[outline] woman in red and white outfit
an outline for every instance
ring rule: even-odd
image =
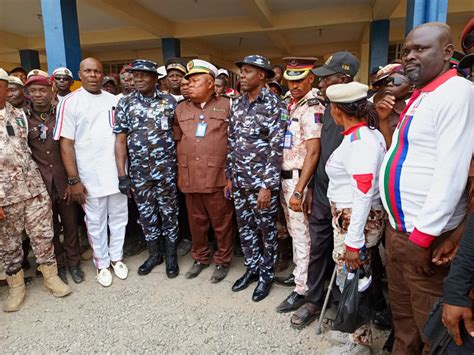
[[[383,136],[377,129],[378,117],[373,104],[367,101],[368,86],[357,82],[352,82],[347,84],[340,84],[329,87],[326,92],[331,104],[331,113],[337,125],[344,127],[344,138],[340,145],[333,153],[327,163],[326,169],[329,179],[329,183],[327,195],[331,204],[334,232],[334,245],[333,256],[337,269],[336,283],[342,291],[347,274],[347,270],[355,270],[363,265],[358,254],[362,248],[368,257],[365,263],[370,263],[370,250],[377,245],[382,235],[384,224],[384,211],[382,205],[378,186],[379,172],[386,150],[386,146]],[[370,353],[371,333],[370,325],[366,324],[350,335],[338,332],[331,332],[330,337],[338,343],[341,351],[345,352]]]

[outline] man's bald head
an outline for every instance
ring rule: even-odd
[[[103,71],[103,67],[101,62],[97,59],[92,57],[89,57],[84,59],[80,62],[80,70],[85,67],[91,65],[99,66]]]
[[[87,58],[81,61],[79,71],[79,76],[82,82],[82,87],[91,93],[96,94],[102,93],[101,92],[103,76],[103,67],[101,63],[98,59],[94,58]]]
[[[418,26],[411,31],[407,36],[407,40],[411,36],[417,35],[430,36],[432,37],[432,39],[437,41],[443,46],[448,45],[453,43],[453,39],[451,30],[450,26],[445,23],[437,22],[430,22]]]
[[[449,69],[449,62],[454,52],[454,48],[451,31],[450,27],[444,23],[433,22],[420,25],[411,31],[406,38],[402,50],[402,63],[406,73],[411,82],[418,87],[424,86],[445,72]]]

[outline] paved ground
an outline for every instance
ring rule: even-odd
[[[35,279],[28,289],[25,304],[20,311],[12,314],[0,313],[0,348],[2,354],[19,353],[168,353],[275,353],[328,354],[325,335],[316,336],[315,324],[299,332],[289,327],[289,315],[276,314],[274,307],[290,293],[289,289],[274,286],[269,297],[259,303],[251,302],[253,287],[238,293],[231,292],[231,285],[244,271],[241,259],[236,259],[227,278],[219,284],[211,284],[209,280],[213,270],[213,266],[203,271],[199,277],[193,280],[184,279],[184,274],[192,262],[188,255],[180,260],[181,274],[177,279],[167,280],[163,264],[157,268],[149,275],[143,278],[137,275],[136,270],[147,254],[143,253],[127,260],[131,274],[126,281],[115,279],[111,288],[105,289],[96,282],[92,262],[82,262],[87,277],[84,283],[76,285],[69,281],[75,293],[64,299],[56,299],[44,290],[41,279]],[[384,334],[379,334],[374,348],[382,347]],[[0,291],[0,303],[5,300],[8,290],[3,287]]]

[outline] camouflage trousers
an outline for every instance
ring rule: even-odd
[[[349,207],[340,209],[336,208],[335,204],[331,204],[332,219],[332,223],[334,230],[334,241],[333,258],[336,264],[336,283],[342,292],[348,273],[345,266],[344,257],[346,251],[345,240],[350,222],[352,211]],[[371,248],[375,247],[378,243],[382,235],[384,229],[385,211],[382,208],[378,209],[372,209],[369,214],[364,230],[365,238],[365,246],[367,249],[367,259],[366,264],[370,265]],[[350,335],[350,339],[353,343],[365,345],[370,345],[372,341],[372,330],[370,324],[364,324]]]
[[[22,240],[23,238],[23,230],[25,230],[30,240],[38,264],[51,264],[56,262],[53,243],[53,219],[51,201],[47,191],[46,190],[39,195],[30,199],[11,205],[2,207],[6,217],[0,221],[0,259],[4,262],[7,275],[12,275],[20,270],[23,258]]]
[[[259,273],[259,277],[260,281],[271,282],[274,276],[274,266],[277,256],[277,231],[276,227],[277,205],[278,193],[272,192],[270,204],[270,207],[266,209],[258,209],[257,205],[258,191],[238,189],[234,187],[233,196],[242,249],[244,253],[245,261],[245,265],[247,269],[255,273]],[[261,232],[262,243],[260,241],[260,234],[257,232]],[[260,250],[263,243],[263,251]]]
[[[139,223],[143,230],[146,241],[151,241],[158,240],[161,235],[172,242],[176,241],[178,237],[178,203],[177,188],[175,183],[169,183],[165,185],[163,181],[153,181],[145,184],[139,187],[134,187],[133,196],[139,212]]]
[[[292,239],[293,253],[293,261],[295,265],[293,272],[295,279],[295,292],[301,295],[305,295],[308,290],[307,284],[308,270],[311,243],[308,222],[303,212],[296,212],[290,209],[289,208],[289,201],[292,196],[298,181],[298,177],[291,179],[282,179],[281,185],[280,198],[285,215],[288,231]]]

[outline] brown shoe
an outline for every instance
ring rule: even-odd
[[[221,281],[227,276],[229,268],[228,266],[218,265],[217,265],[211,277],[211,282],[213,283],[217,283]]]
[[[198,261],[195,261],[191,268],[188,271],[185,275],[185,276],[187,279],[191,279],[197,277],[201,272],[201,271],[209,266],[208,264],[204,264]]]

